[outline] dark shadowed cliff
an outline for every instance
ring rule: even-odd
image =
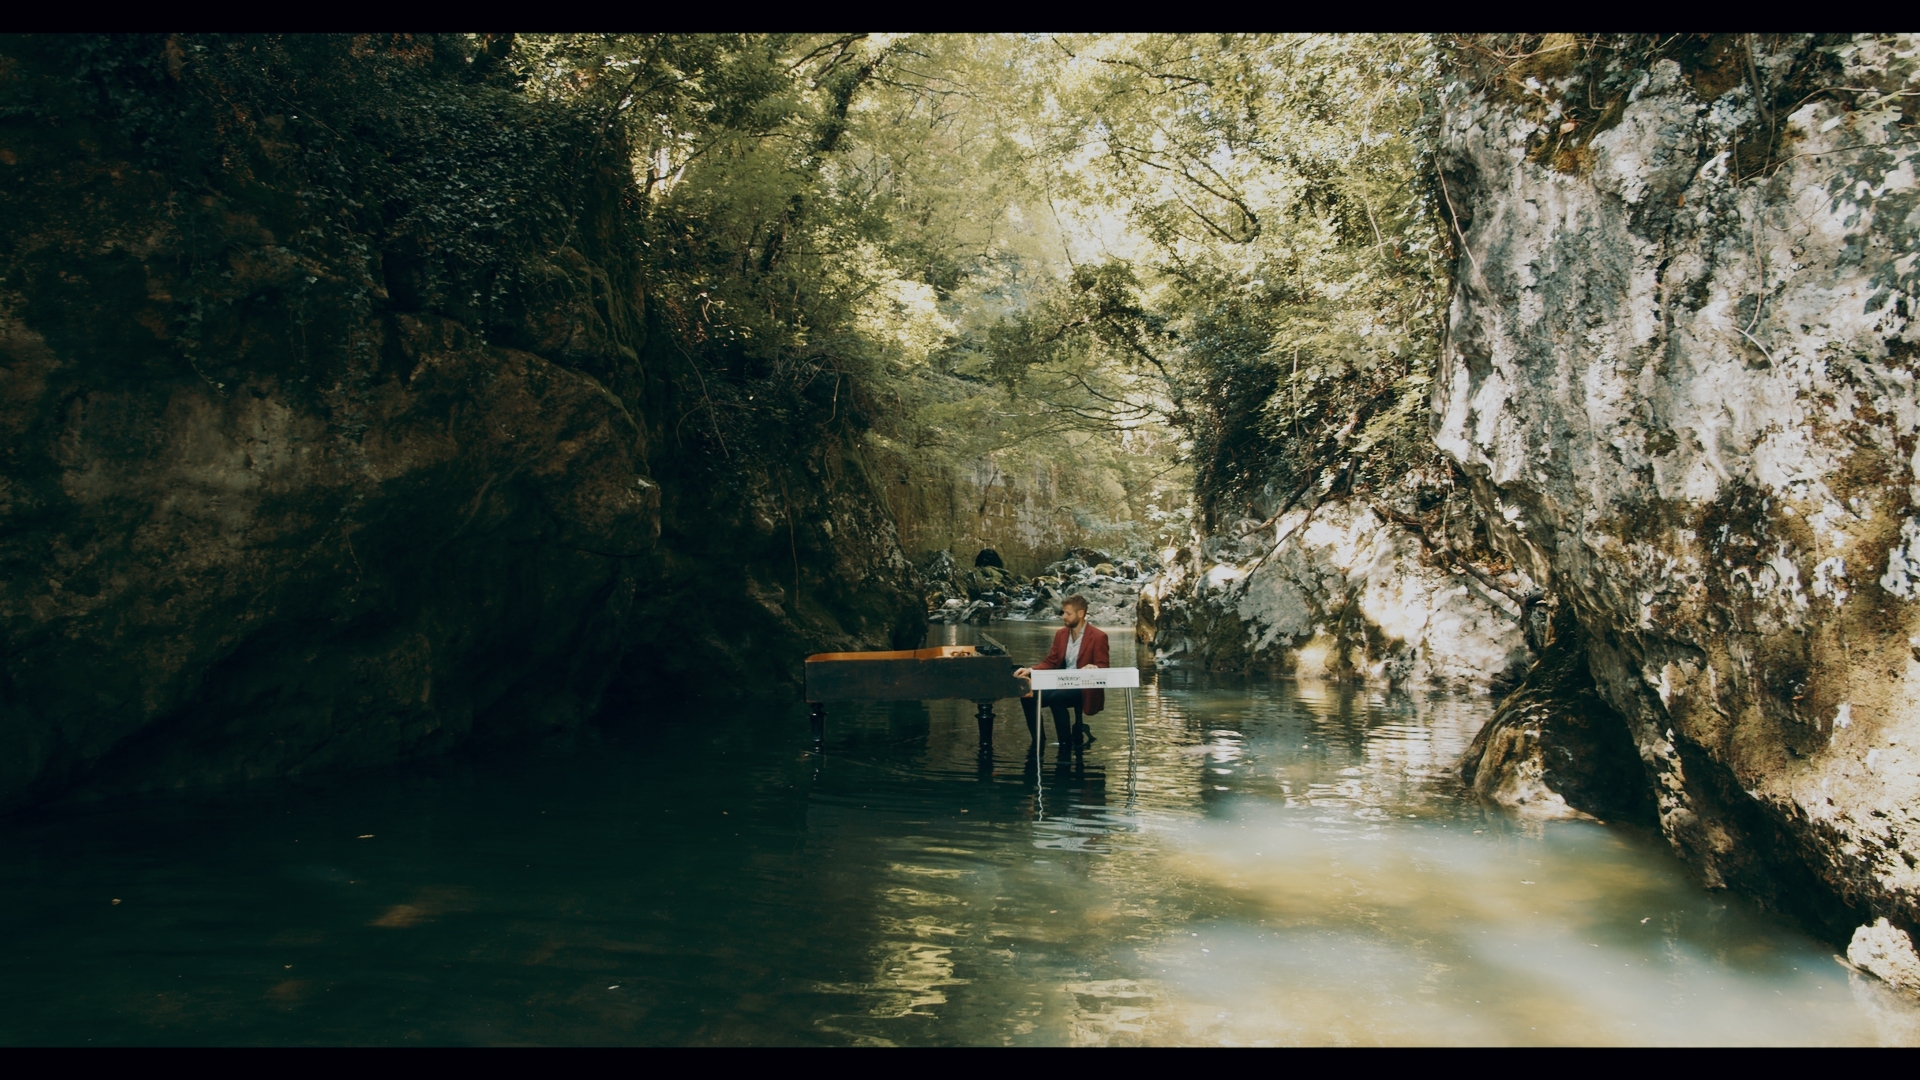
[[[391,760],[478,737],[579,724],[615,692],[621,718],[642,720],[655,695],[681,693],[694,669],[733,689],[790,684],[802,653],[821,645],[884,644],[916,603],[890,521],[842,421],[793,424],[726,443],[726,425],[688,420],[702,405],[701,371],[652,303],[626,148],[596,116],[517,93],[486,57],[434,38],[151,39],[0,39],[0,791],[0,809],[31,805],[76,789],[107,792]]]

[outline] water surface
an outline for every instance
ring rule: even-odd
[[[1088,754],[1059,760],[1049,745],[1036,776],[1016,710],[1003,708],[993,758],[978,757],[971,705],[947,702],[835,709],[822,755],[810,753],[803,710],[790,703],[670,711],[618,720],[561,747],[454,759],[386,771],[59,809],[0,821],[0,1044],[1272,1044],[1864,1044],[1920,1042],[1915,1009],[1836,963],[1833,949],[1731,897],[1701,892],[1655,836],[1617,824],[1517,822],[1462,798],[1454,764],[1491,707],[1487,700],[1164,672],[1138,695],[1138,752],[1130,759],[1117,693]],[[997,623],[991,634],[1037,657],[1050,628]],[[1132,643],[1114,635],[1115,664],[1131,663]],[[950,640],[972,640],[970,628],[935,627]]]

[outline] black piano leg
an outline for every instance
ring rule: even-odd
[[[982,747],[991,747],[993,740],[993,729],[995,718],[994,703],[990,701],[977,702],[976,718],[979,735],[979,742]]]
[[[825,704],[818,702],[810,703],[810,725],[812,735],[816,750],[822,745],[824,736]]]

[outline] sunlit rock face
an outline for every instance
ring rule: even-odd
[[[1163,553],[1164,571],[1144,588],[1139,601],[1138,636],[1160,663],[1193,664],[1215,670],[1269,671],[1306,677],[1487,687],[1515,683],[1531,660],[1516,606],[1466,576],[1441,570],[1426,559],[1417,536],[1358,501],[1334,500],[1309,510],[1293,509],[1273,526],[1241,539],[1215,538],[1197,546]]]
[[[1839,942],[1870,916],[1886,916],[1897,934],[1920,921],[1920,544],[1916,311],[1920,311],[1920,204],[1911,98],[1914,37],[1830,47],[1794,40],[1727,57],[1718,74],[1685,70],[1670,59],[1650,64],[1614,122],[1559,168],[1528,159],[1529,139],[1561,129],[1539,106],[1455,88],[1448,100],[1441,157],[1445,197],[1464,232],[1449,338],[1434,399],[1436,441],[1476,480],[1476,495],[1493,524],[1493,542],[1573,611],[1588,639],[1591,672],[1603,697],[1626,718],[1652,783],[1664,832],[1712,885],[1733,885],[1823,924]],[[1757,78],[1769,85],[1850,86],[1859,92],[1790,94],[1770,118],[1788,133],[1771,162],[1737,161],[1736,124],[1758,124],[1751,87]]]
[[[1009,571],[1024,578],[1039,575],[1067,549],[1084,544],[1122,547],[1131,531],[1127,513],[1127,492],[1110,476],[1067,463],[1044,462],[1006,472],[984,459],[944,470],[876,434],[871,441],[879,473],[898,479],[886,485],[887,498],[897,524],[901,546],[917,558],[944,549],[965,564],[982,548],[997,551]]]

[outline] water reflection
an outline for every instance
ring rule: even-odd
[[[808,752],[804,715],[785,702],[759,710],[638,717],[566,747],[297,785],[194,794],[0,821],[0,913],[13,937],[0,962],[0,1043],[410,1043],[898,1044],[1911,1043],[1920,1040],[1913,1007],[1834,963],[1831,950],[1729,898],[1698,891],[1655,836],[1619,825],[1517,823],[1463,799],[1452,766],[1489,709],[1487,701],[1293,682],[1259,683],[1169,670],[1140,690],[1138,754],[1129,757],[1120,703],[1092,720],[1101,738],[1086,754],[1033,758],[1018,710],[1002,705],[991,753],[981,756],[968,703],[895,703],[833,712],[824,756]],[[1019,655],[1043,650],[1050,628],[1014,625],[992,630]],[[1115,663],[1130,663],[1133,643],[1115,634]]]

